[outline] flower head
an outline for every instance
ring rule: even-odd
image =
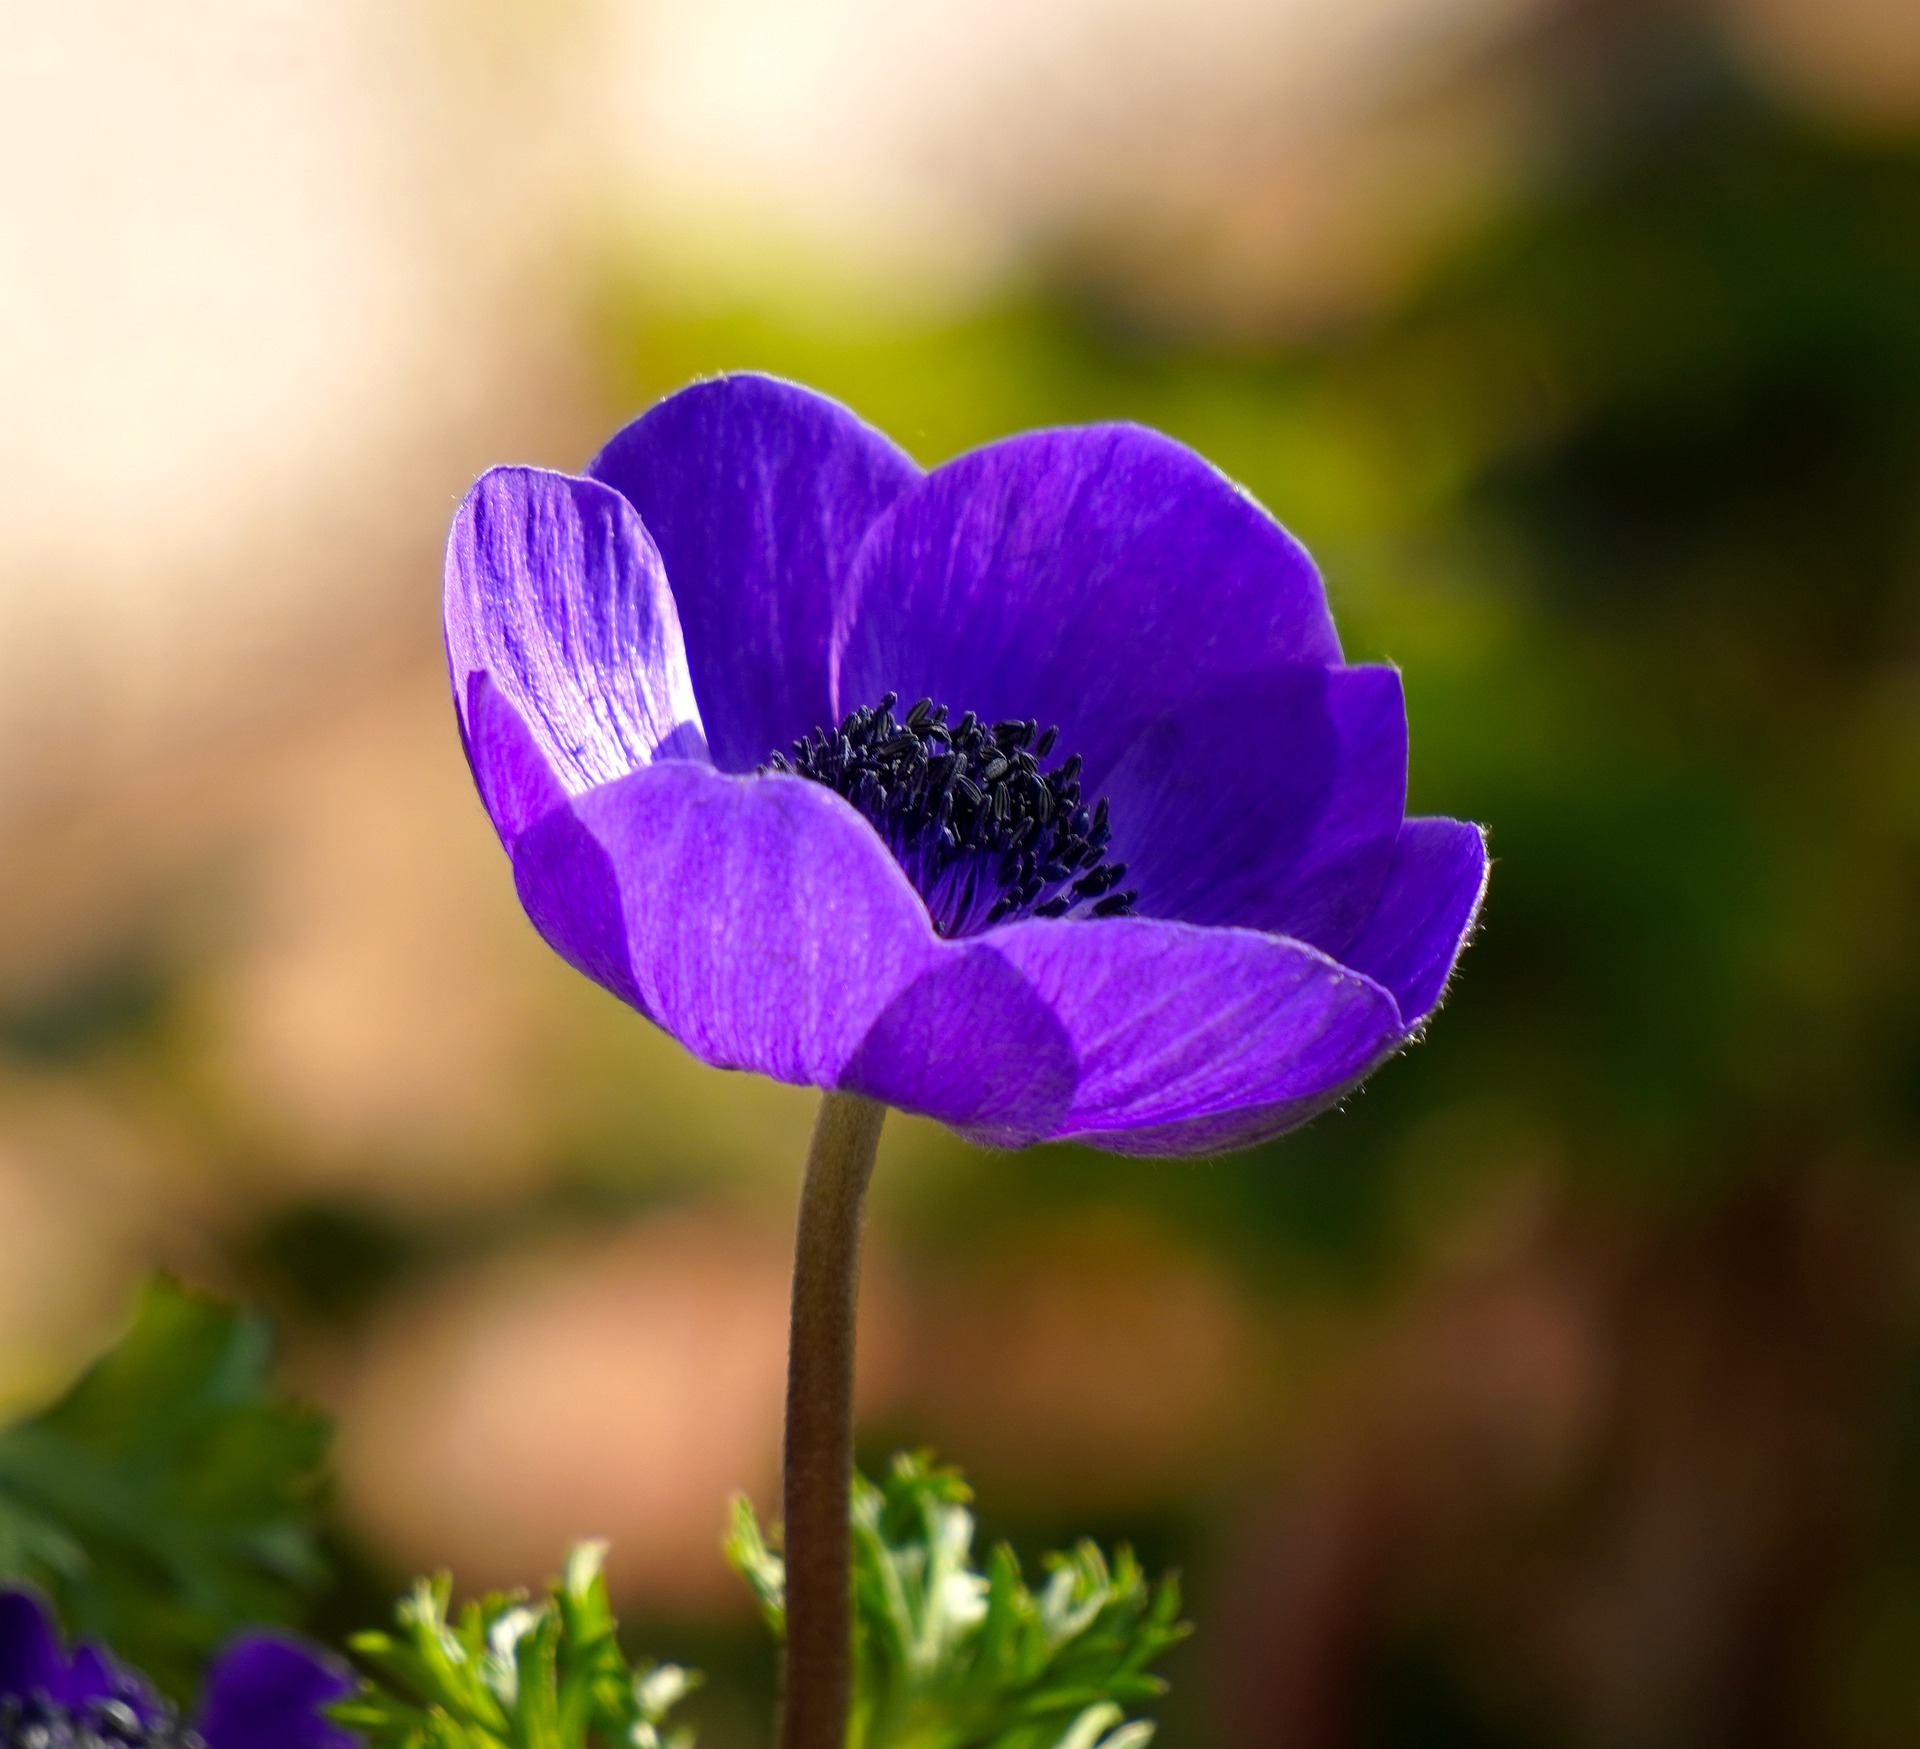
[[[1415,1034],[1435,1006],[1478,907],[1487,868],[1480,830],[1452,820],[1405,818],[1407,724],[1397,672],[1344,663],[1319,576],[1303,549],[1262,508],[1189,449],[1142,427],[1111,425],[1026,433],[927,471],[833,400],[761,375],[695,383],[626,426],[579,478],[516,466],[485,474],[458,511],[446,556],[446,641],[467,755],[531,918],[557,951],[712,1063],[871,1096],[1004,1145],[1065,1136],[1132,1153],[1201,1153],[1270,1137],[1326,1107]]]
[[[236,1640],[212,1667],[194,1728],[184,1725],[144,1679],[91,1643],[63,1649],[56,1625],[40,1599],[29,1591],[0,1590],[0,1749],[352,1749],[357,1739],[328,1720],[321,1709],[349,1693],[353,1681],[343,1668],[291,1637],[255,1631]]]

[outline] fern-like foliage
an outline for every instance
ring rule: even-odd
[[[982,1572],[973,1565],[970,1492],[958,1474],[918,1456],[901,1456],[881,1486],[856,1478],[852,1502],[858,1689],[848,1749],[1145,1749],[1155,1727],[1136,1712],[1165,1689],[1149,1667],[1186,1633],[1173,1580],[1150,1584],[1125,1548],[1110,1560],[1090,1541],[1049,1559],[1046,1581],[1030,1589],[1010,1548],[997,1547]],[[674,1665],[630,1665],[619,1645],[601,1565],[603,1544],[582,1544],[544,1599],[494,1593],[453,1613],[449,1577],[419,1582],[397,1608],[398,1632],[362,1634],[349,1643],[375,1675],[333,1714],[378,1749],[691,1749],[692,1731],[668,1725],[668,1712],[699,1679]],[[756,1594],[776,1638],[784,1633],[784,1567],[745,1500],[737,1502],[726,1553]]]
[[[537,1602],[522,1592],[490,1594],[450,1615],[451,1578],[420,1580],[396,1610],[398,1632],[357,1634],[348,1644],[377,1674],[332,1711],[338,1721],[360,1733],[370,1749],[665,1749],[691,1749],[692,1731],[668,1727],[667,1714],[698,1679],[674,1665],[630,1665],[618,1642],[602,1566],[605,1544],[584,1542],[571,1550],[564,1576]]]
[[[915,1455],[901,1455],[879,1487],[857,1477],[853,1500],[857,1689],[848,1749],[1143,1749],[1155,1727],[1133,1712],[1165,1689],[1149,1667],[1190,1630],[1179,1619],[1179,1589],[1170,1577],[1152,1586],[1124,1547],[1110,1561],[1090,1540],[1047,1560],[1048,1576],[1037,1591],[1029,1588],[1011,1548],[995,1547],[983,1572],[973,1566],[971,1492],[958,1474]],[[737,1501],[727,1555],[751,1586],[776,1637],[784,1633],[784,1569],[745,1499]]]

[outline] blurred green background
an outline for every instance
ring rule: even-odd
[[[1920,25],[1898,1],[1315,6],[862,7],[513,6],[188,11],[161,35],[110,4],[22,27],[1,196],[0,307],[16,317],[0,668],[0,1387],[17,1410],[48,1400],[122,1324],[151,1263],[269,1308],[296,1388],[340,1417],[320,1632],[365,1624],[409,1571],[446,1562],[468,1583],[538,1582],[574,1535],[614,1537],[613,1582],[638,1642],[711,1671],[691,1710],[713,1749],[762,1742],[772,1662],[717,1548],[730,1491],[768,1500],[777,1446],[787,1230],[810,1098],[701,1068],[544,954],[468,791],[437,666],[437,541],[465,479],[497,458],[576,467],[619,419],[702,371],[764,367],[838,394],[931,462],[1025,425],[1128,417],[1175,433],[1246,483],[1320,558],[1350,657],[1403,665],[1413,726],[1413,806],[1485,821],[1497,863],[1482,928],[1429,1039],[1310,1130],[1243,1156],[1170,1166],[1058,1149],[990,1156],[897,1118],[884,1145],[862,1340],[864,1456],[929,1442],[975,1479],[985,1529],[1031,1551],[1090,1530],[1182,1569],[1199,1634],[1175,1655],[1162,1742],[1183,1746],[1920,1744]],[[48,154],[103,103],[154,153]]]

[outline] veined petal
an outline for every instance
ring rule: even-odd
[[[984,1146],[1021,1147],[1053,1133],[1070,1106],[1078,1079],[1078,1062],[1064,1026],[1029,982],[988,944],[943,944],[936,964],[909,984],[881,1012],[841,1074],[840,1086],[896,1106],[936,1117]]]
[[[482,671],[469,675],[460,713],[463,745],[483,804],[501,837],[508,841],[562,804],[568,795],[522,715],[507,701],[489,673]]]
[[[1273,1134],[1329,1105],[1403,1039],[1404,1028],[1392,996],[1377,983],[1297,941],[1241,929],[1207,928],[1137,917],[1096,922],[1032,920],[998,931],[989,940],[1033,985],[1066,1029],[1080,1063],[1080,1084],[1057,1133],[1123,1152],[1203,1152]],[[1220,1120],[1235,1112],[1267,1113],[1252,1135],[1236,1135]],[[1197,1119],[1215,1126],[1183,1141]]]
[[[1485,893],[1489,869],[1484,834],[1479,826],[1444,818],[1410,818],[1403,824],[1383,891],[1371,918],[1340,957],[1349,965],[1391,988],[1410,1027],[1425,1019],[1437,1005],[1451,971],[1471,931]]]
[[[665,757],[705,752],[676,610],[657,552],[630,503],[598,482],[515,466],[491,470],[474,485],[455,518],[446,557],[445,630],[456,703],[473,747],[473,677],[481,674],[522,720],[560,789],[574,795]]]
[[[1405,813],[1407,724],[1399,675],[1385,667],[1319,668],[1288,667],[1226,676],[1146,726],[1100,787],[1112,806],[1113,856],[1127,863],[1126,885],[1139,888],[1138,913],[1205,925],[1238,926],[1294,937],[1337,956],[1375,910]]]
[[[1090,1131],[1073,1138],[1083,1144],[1121,1154],[1162,1158],[1179,1158],[1223,1154],[1272,1140],[1305,1124],[1337,1104],[1405,1041],[1403,1037],[1390,1041],[1377,1058],[1344,1083],[1311,1095],[1259,1105],[1227,1107],[1178,1122],[1113,1132]]]
[[[793,776],[729,777],[693,762],[669,762],[578,797],[522,834],[511,848],[523,902],[549,942],[583,970],[630,1001],[706,1062],[821,1087],[845,1086],[984,1134],[1029,1138],[1046,1130],[1064,1107],[1074,1079],[1072,1052],[1061,1030],[1026,983],[980,949],[938,940],[920,899],[872,828],[833,791]]]
[[[569,803],[546,814],[508,843],[517,893],[530,920],[549,945],[573,967],[657,1022],[637,982],[620,875],[607,849]],[[639,773],[624,782],[638,782]]]
[[[1083,755],[1091,792],[1145,725],[1188,698],[1211,673],[1287,663],[1330,666],[1342,659],[1320,579],[1304,549],[1257,503],[1193,451],[1163,436],[1129,424],[1032,432],[964,455],[929,474],[876,522],[855,562],[853,585],[833,635],[834,718],[893,689],[905,701],[924,695],[987,718],[1029,718],[1062,726],[1061,748]]]
[[[838,402],[792,383],[744,372],[694,384],[660,402],[617,434],[590,466],[589,474],[618,490],[636,508],[663,558],[684,629],[692,680],[715,763],[724,771],[747,772],[809,730],[838,721],[830,700],[827,643],[855,550],[876,517],[922,475],[912,458]]]
[[[729,779],[704,767],[666,765],[579,798],[571,810],[606,852],[618,883],[633,979],[648,1013],[705,1061],[804,1084],[832,1085],[879,1014],[900,990],[934,962],[936,941],[922,904],[870,827],[836,794],[798,778]]]
[[[275,1634],[253,1633],[240,1638],[221,1656],[209,1676],[196,1729],[209,1749],[355,1749],[356,1736],[327,1719],[321,1709],[351,1692],[355,1683],[345,1667],[298,1641]]]

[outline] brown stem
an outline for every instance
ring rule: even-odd
[[[853,1379],[860,1234],[863,1206],[887,1107],[855,1095],[828,1091],[823,1097],[812,1138],[798,1220],[791,1318],[784,1471],[785,1655],[779,1749],[844,1749],[852,1694],[852,1627],[849,1503],[853,1458]]]

